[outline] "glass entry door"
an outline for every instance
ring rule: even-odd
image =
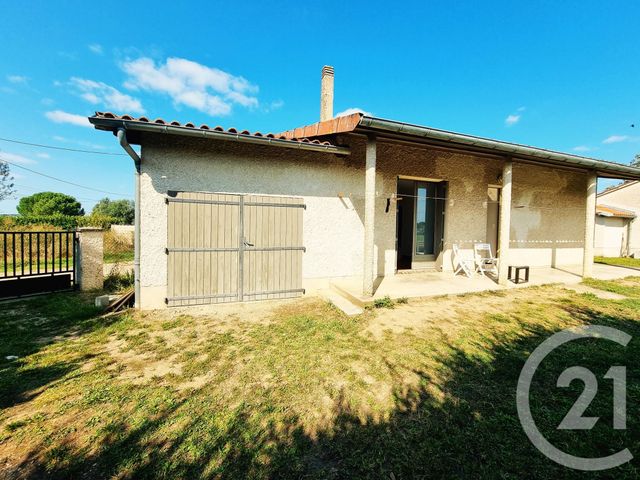
[[[447,181],[423,181],[411,179],[398,178],[397,192],[398,198],[396,219],[397,223],[396,234],[397,264],[398,271],[415,268],[424,268],[426,264],[420,262],[434,262],[441,253],[443,248],[445,206],[447,194]]]
[[[415,248],[414,253],[414,260],[418,261],[423,260],[433,260],[435,239],[434,240],[435,224],[435,206],[436,198],[435,185],[431,183],[416,182],[415,199],[416,204],[415,209],[415,218],[414,227],[415,237],[414,244]]]

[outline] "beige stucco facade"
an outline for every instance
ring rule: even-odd
[[[640,217],[640,182],[634,181],[601,193],[598,197],[598,203],[631,211],[636,214],[636,219],[628,219],[628,254],[636,257],[640,256],[640,220],[637,219]],[[607,225],[611,225],[614,231],[607,232],[600,232],[601,238],[607,236],[608,238],[615,237],[620,233],[614,230],[619,229],[618,222],[608,222]],[[608,228],[604,226],[596,227],[596,232],[598,235],[598,230]],[[596,249],[599,245],[596,241]],[[614,257],[619,255],[610,255]]]
[[[142,308],[163,308],[167,281],[167,209],[165,197],[168,190],[237,193],[303,197],[307,207],[304,213],[303,229],[305,250],[303,258],[303,278],[307,286],[317,286],[336,278],[361,276],[363,271],[365,163],[365,140],[360,137],[339,138],[339,142],[349,144],[352,154],[347,156],[232,143],[151,135],[142,142],[140,279]],[[452,271],[451,249],[454,242],[471,251],[474,243],[487,241],[487,187],[499,185],[504,162],[499,159],[447,152],[420,146],[381,142],[377,144],[374,271],[379,275],[395,275],[397,262],[395,197],[398,176],[449,182],[445,209],[444,246],[436,265],[444,271]],[[536,266],[578,265],[582,263],[585,222],[585,199],[587,178],[586,174],[515,162],[513,169],[513,193],[510,236],[510,263]]]
[[[627,218],[612,217],[596,216],[594,250],[595,256],[614,257],[621,257],[627,255],[628,249],[628,236],[631,219]]]

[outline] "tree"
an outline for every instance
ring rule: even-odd
[[[117,223],[131,225],[134,221],[134,202],[131,200],[111,200],[108,198],[103,198],[95,205],[92,211],[92,215],[102,215],[112,217],[116,220]]]
[[[0,201],[12,195],[15,191],[13,182],[14,178],[10,173],[9,164],[3,161],[0,161]]]
[[[640,154],[636,154],[634,158],[635,159],[631,161],[631,166],[638,167],[640,167]]]
[[[18,213],[24,217],[39,215],[57,215],[80,216],[84,215],[84,210],[79,202],[73,197],[62,193],[52,192],[41,192],[20,199],[17,209]]]

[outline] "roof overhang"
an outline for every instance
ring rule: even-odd
[[[213,140],[237,142],[268,146],[329,153],[340,155],[347,155],[351,153],[349,148],[332,145],[328,142],[322,142],[305,138],[288,138],[271,135],[252,134],[246,131],[238,132],[232,129],[226,131],[220,128],[212,129],[206,126],[196,127],[192,124],[169,124],[163,121],[157,121],[151,122],[146,119],[135,119],[131,117],[122,117],[111,114],[112,118],[107,118],[102,114],[96,113],[96,115],[88,118],[90,123],[98,130],[110,131],[115,134],[119,129],[124,129],[128,132],[134,132],[129,141],[134,144],[140,144],[140,133],[151,133],[201,138]]]
[[[349,133],[375,135],[379,138],[429,145],[436,147],[512,159],[512,160],[595,172],[599,177],[629,180],[640,180],[640,169],[626,165],[539,148],[448,131],[396,121],[368,116],[358,113],[287,131],[282,134],[288,138],[293,138],[302,136],[311,138],[340,133]]]
[[[604,217],[611,217],[632,219],[636,218],[636,215],[633,211],[607,205],[601,204],[596,205],[596,215]]]

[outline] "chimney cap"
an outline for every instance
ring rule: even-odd
[[[322,76],[324,76],[328,75],[333,76],[334,74],[334,67],[329,65],[325,65],[322,69]]]

